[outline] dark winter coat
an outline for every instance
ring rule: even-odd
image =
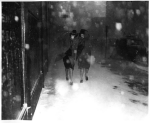
[[[79,38],[79,41],[77,50],[77,54],[78,64],[79,68],[84,68],[89,69],[90,65],[90,64],[87,59],[89,58],[90,55],[91,57],[91,47],[92,49],[91,45],[90,40],[84,38],[83,40],[80,36]]]
[[[70,68],[74,69],[75,62],[77,50],[78,39],[76,38],[73,40],[69,39],[68,44],[69,42],[69,46],[70,45],[65,53],[65,55],[63,59],[65,67],[65,68],[69,69]],[[68,62],[69,60],[69,64]]]

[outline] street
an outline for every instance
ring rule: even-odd
[[[12,2],[3,1],[1,5],[2,9],[1,19],[2,23],[2,70],[2,77],[1,81],[2,89],[2,120],[27,120],[57,123],[83,123],[118,122],[120,123],[137,122],[147,123],[148,116],[149,76],[149,16],[149,1],[55,1],[40,1],[20,2],[16,1]],[[82,78],[84,72],[86,77]],[[89,68],[88,77],[86,75]],[[73,75],[71,74],[74,68]],[[75,60],[75,69],[74,67]]]
[[[107,68],[96,62],[91,67],[89,73],[89,81],[85,81],[79,84],[80,80],[79,72],[77,64],[76,64],[73,78],[74,82],[74,86],[71,86],[66,82],[65,77],[65,69],[62,61],[59,61],[52,66],[51,66],[45,80],[45,88],[42,90],[38,104],[33,117],[33,121],[50,121],[54,123],[57,122],[71,123],[77,122],[75,123],[86,122],[102,122],[100,121],[107,122],[131,122],[135,121],[138,122],[142,122],[147,121],[148,109],[147,102],[148,104],[148,97],[141,94],[135,94],[134,90],[128,87],[124,80],[122,75],[117,75],[112,72]],[[138,102],[135,101],[138,100]]]

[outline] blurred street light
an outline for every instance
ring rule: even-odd
[[[117,22],[116,24],[116,28],[119,32],[122,28],[122,24]]]

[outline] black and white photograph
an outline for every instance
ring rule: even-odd
[[[150,120],[149,111],[149,1],[31,1],[3,1],[1,3],[1,88],[1,118],[2,122],[9,121],[21,121],[61,123],[137,123],[146,123]]]

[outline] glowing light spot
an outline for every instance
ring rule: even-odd
[[[19,21],[19,17],[18,16],[14,16],[16,17],[14,18],[17,23]]]
[[[76,26],[78,24],[75,22],[73,22],[73,26]]]
[[[53,5],[50,5],[50,8],[53,9]]]
[[[66,60],[66,63],[70,63],[70,61],[68,60]]]
[[[21,96],[19,95],[15,95],[17,96],[13,97],[13,101],[14,100],[18,102],[22,101],[21,100]]]
[[[124,95],[124,91],[121,91],[121,95]]]
[[[145,62],[147,62],[147,58],[146,57],[142,57],[142,61]]]
[[[73,18],[74,16],[73,12],[70,12],[70,18]]]
[[[139,16],[141,13],[139,9],[136,9],[136,14]]]
[[[98,14],[100,12],[97,10],[95,10],[96,14]]]
[[[60,8],[63,9],[62,5],[60,5]]]
[[[134,76],[132,75],[130,75],[129,78],[130,80],[134,80]]]
[[[92,66],[95,62],[95,57],[93,56],[88,56],[87,62],[89,62]]]
[[[69,86],[67,82],[66,81],[58,80],[57,78],[55,87],[56,93],[57,94],[64,96],[68,93],[69,89]]]
[[[66,10],[64,9],[62,9],[62,14],[66,14]]]
[[[142,80],[142,84],[145,84],[146,83],[145,80]]]
[[[73,6],[76,7],[77,6],[77,2],[75,1],[73,1]]]
[[[96,3],[94,4],[98,6],[99,5],[101,5],[101,1],[93,1]]]
[[[77,53],[77,50],[74,50],[74,53]]]
[[[3,96],[6,97],[8,96],[8,92],[7,91],[3,91]]]
[[[131,19],[132,19],[134,15],[134,11],[133,10],[129,10],[128,13],[128,18]]]
[[[64,28],[65,30],[69,30],[68,26],[65,25]]]
[[[25,44],[25,48],[28,50],[30,47],[30,45],[29,44]]]
[[[72,87],[73,90],[78,90],[79,86],[77,83],[74,83]]]
[[[122,28],[122,24],[120,23],[116,23],[116,28],[119,32]]]
[[[138,30],[136,30],[136,34],[139,35],[140,31]]]

